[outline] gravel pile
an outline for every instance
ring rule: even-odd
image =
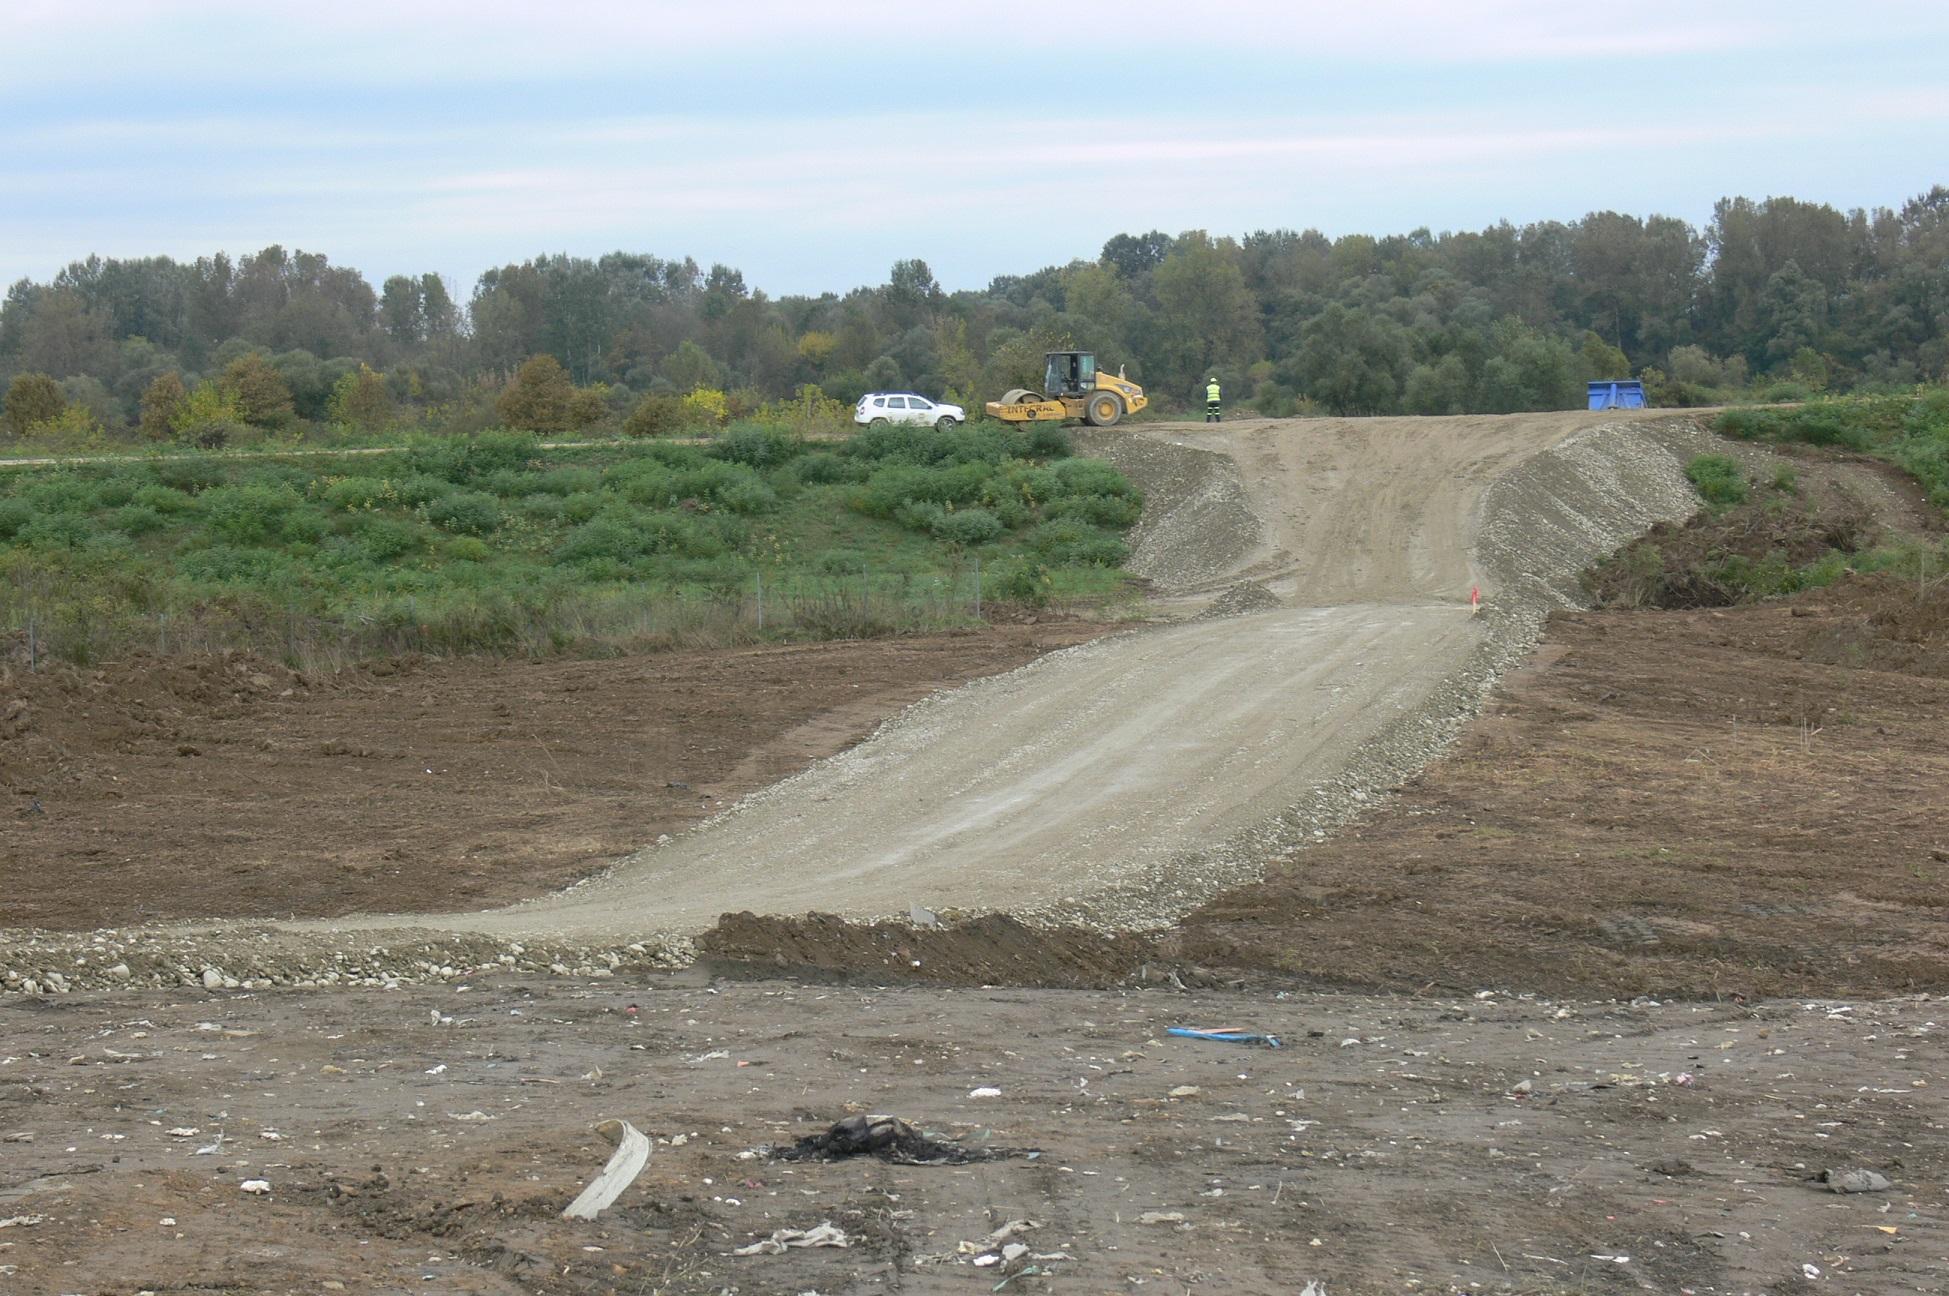
[[[1198,615],[1200,620],[1231,617],[1275,609],[1283,606],[1279,598],[1263,585],[1250,581],[1243,581],[1228,587],[1223,593]]]

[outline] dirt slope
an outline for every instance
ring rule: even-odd
[[[1096,642],[919,704],[859,747],[747,800],[725,816],[565,894],[491,913],[393,921],[397,925],[610,944],[699,929],[725,911],[903,914],[910,908],[991,909],[1144,928],[1169,922],[1225,885],[1252,877],[1267,853],[1326,830],[1438,751],[1498,666],[1528,645],[1541,612],[1582,564],[1660,518],[1682,515],[1692,504],[1657,422],[1571,413],[1522,416],[1151,426],[1093,444],[1130,467],[1152,496],[1152,520],[1137,541],[1138,566],[1167,592],[1191,594],[1247,579],[1270,585],[1286,606],[1253,615],[1198,621]],[[1466,594],[1482,584],[1494,612],[1471,618]],[[1183,555],[1201,556],[1179,576]]]

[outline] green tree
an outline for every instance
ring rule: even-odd
[[[723,370],[705,349],[692,340],[686,338],[662,366],[663,377],[681,394],[702,388],[721,388],[725,381]]]
[[[66,404],[61,388],[54,378],[46,373],[32,372],[17,375],[8,386],[4,406],[0,408],[0,424],[14,437],[23,436],[36,425],[53,420],[61,414]]]
[[[1292,383],[1330,412],[1346,415],[1390,414],[1397,409],[1401,386],[1408,367],[1411,348],[1404,330],[1383,315],[1334,303],[1302,329],[1299,354],[1289,367]]]
[[[189,394],[179,375],[172,370],[159,375],[147,386],[141,397],[139,429],[146,438],[157,441],[168,440],[174,433],[174,423]]]
[[[1200,230],[1182,235],[1151,276],[1158,307],[1153,357],[1164,365],[1162,379],[1166,388],[1188,390],[1216,366],[1240,369],[1258,356],[1258,313],[1238,262],[1236,245],[1229,239],[1214,241]]]
[[[171,427],[177,439],[208,448],[221,447],[246,424],[237,394],[219,382],[207,380],[198,384],[178,407],[171,421]]]
[[[343,374],[334,385],[328,405],[328,415],[333,422],[365,429],[382,428],[391,421],[394,413],[393,399],[385,378],[362,362],[355,371]]]
[[[294,415],[293,394],[282,374],[260,353],[254,351],[235,358],[224,370],[221,386],[234,400],[239,415],[245,423],[258,428],[275,428],[289,422]]]
[[[497,401],[497,413],[508,427],[544,434],[560,434],[577,426],[576,392],[567,372],[552,355],[542,354],[531,357],[523,363]]]

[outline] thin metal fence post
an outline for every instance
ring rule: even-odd
[[[979,620],[982,616],[982,580],[980,559],[977,555],[974,560],[974,615]]]
[[[765,627],[765,610],[762,571],[757,571],[755,575],[757,615],[757,629],[762,633]]]

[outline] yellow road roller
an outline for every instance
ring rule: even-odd
[[[1044,390],[1011,389],[998,401],[986,402],[985,411],[991,417],[1014,423],[1080,420],[1097,427],[1110,427],[1127,415],[1142,409],[1149,403],[1141,387],[1125,378],[1120,370],[1115,377],[1099,372],[1094,353],[1086,351],[1047,352]]]

